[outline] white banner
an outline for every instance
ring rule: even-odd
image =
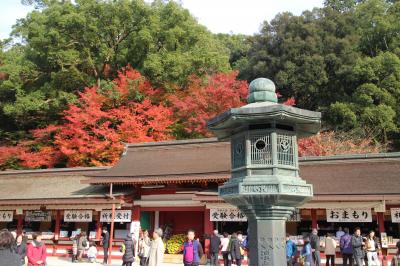
[[[391,217],[392,223],[400,223],[400,208],[391,208]]]
[[[34,222],[46,221],[49,222],[51,221],[51,212],[49,211],[39,211],[33,210],[35,211],[26,211],[25,217],[25,221]]]
[[[0,211],[0,222],[9,222],[13,221],[13,211]]]
[[[115,213],[114,222],[131,222],[132,218],[132,211],[130,210],[115,210]],[[112,211],[110,210],[102,210],[101,213],[100,222],[111,222],[112,218]]]
[[[92,222],[92,210],[65,210],[64,213],[64,222]]]
[[[346,209],[328,209],[326,210],[327,222],[372,222],[372,216],[371,209],[353,209],[350,208]]]
[[[210,209],[210,221],[229,221],[233,222],[240,221],[247,221],[247,218],[240,210],[236,209],[224,209],[218,208],[220,209]]]

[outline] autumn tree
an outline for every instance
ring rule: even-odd
[[[97,0],[55,1],[24,1],[37,7],[25,17],[17,21],[10,39],[2,47],[0,73],[6,73],[9,78],[0,81],[0,117],[8,122],[0,125],[0,135],[12,139],[20,139],[28,130],[44,127],[61,119],[60,114],[70,104],[75,102],[79,92],[93,85],[102,87],[116,77],[119,69],[129,64],[146,76],[156,85],[172,90],[184,87],[189,76],[194,74],[200,76],[230,70],[229,59],[229,52],[211,32],[197,22],[191,14],[179,4],[173,1],[155,1],[151,4],[141,0],[119,0],[115,1]]]
[[[194,76],[190,78],[187,89],[176,94],[172,95],[168,98],[174,111],[174,117],[179,121],[175,126],[175,134],[177,138],[202,137],[208,137],[212,134],[206,129],[207,121],[221,113],[235,107],[239,107],[246,104],[246,99],[248,92],[248,85],[246,81],[240,81],[236,79],[238,72],[233,72],[225,74],[217,74],[209,76],[205,79]]]
[[[158,99],[159,90],[152,87],[150,83],[137,71],[128,66],[118,73],[118,77],[109,86],[100,88],[95,87],[89,87],[79,94],[78,102],[71,104],[67,110],[63,112],[63,123],[59,125],[51,125],[43,129],[32,131],[34,140],[22,142],[14,147],[1,147],[9,155],[0,157],[0,164],[7,165],[16,161],[20,167],[32,168],[51,167],[62,164],[69,166],[93,166],[114,164],[120,157],[123,147],[123,142],[140,142],[168,140],[172,137],[170,129],[173,123],[171,109],[164,106]]]

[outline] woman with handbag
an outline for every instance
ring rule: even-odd
[[[148,258],[149,257],[150,245],[151,244],[149,234],[147,230],[143,230],[142,232],[142,236],[139,241],[139,250],[140,266],[145,266]]]

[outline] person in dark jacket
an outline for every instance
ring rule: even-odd
[[[22,235],[18,235],[16,240],[15,253],[19,255],[21,260],[21,265],[25,265],[25,260],[27,248],[26,244],[23,240],[23,236]]]
[[[362,237],[360,228],[356,228],[353,236],[352,239],[353,256],[357,266],[362,266],[363,264],[364,253],[363,246],[365,245]]]
[[[14,242],[14,239],[11,233],[7,230],[3,230],[1,231],[0,232],[0,266],[21,266],[21,260],[18,254],[15,254],[12,250],[12,246]]]
[[[103,264],[107,264],[108,262],[108,252],[110,236],[109,233],[106,228],[103,229],[102,238],[102,243],[104,255],[103,258]]]
[[[135,259],[135,252],[136,240],[133,239],[133,235],[132,234],[128,234],[124,241],[125,250],[122,258],[123,264],[121,265],[126,266],[131,266]]]
[[[239,266],[241,266],[242,256],[241,250],[241,246],[237,237],[237,234],[235,233],[234,232],[231,236],[230,245],[230,249],[232,261],[236,261],[236,265]]]
[[[215,266],[219,265],[218,261],[219,251],[221,245],[221,241],[218,232],[218,230],[214,230],[213,234],[210,239],[210,249],[211,265],[214,266]]]
[[[349,233],[349,228],[344,228],[344,230],[345,234],[340,238],[340,250],[342,255],[343,261],[343,266],[348,266],[346,265],[353,266],[353,254],[352,241],[352,237]]]
[[[313,256],[313,261],[314,261],[316,266],[320,266],[321,265],[320,250],[320,238],[319,238],[317,229],[314,228],[310,237],[310,243]]]

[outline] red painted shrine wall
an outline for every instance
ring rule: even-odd
[[[186,234],[188,229],[193,229],[196,231],[196,235],[199,236],[203,234],[203,212],[198,211],[196,212],[184,211],[186,212],[177,211],[179,212],[170,211],[165,212],[160,212],[159,218],[159,222],[160,226],[167,224],[171,224],[173,228],[173,234],[178,234],[182,233]]]

